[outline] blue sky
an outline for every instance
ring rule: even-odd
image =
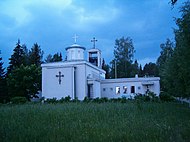
[[[169,5],[170,0],[0,0],[0,44],[1,56],[3,57],[4,67],[8,66],[9,59],[13,51],[13,50],[18,39],[20,39],[21,44],[26,44],[28,48],[31,48],[36,41],[44,52],[44,58],[49,54],[60,52],[65,56],[65,48],[74,43],[73,37],[75,33],[79,36],[77,43],[89,49],[93,47],[90,41],[94,36],[98,41],[95,46],[100,49],[101,49],[103,58],[104,58],[108,64],[113,58],[113,54],[115,39],[123,37],[130,37],[133,41],[134,46],[136,51],[135,56],[139,63],[143,65],[150,62],[155,62],[160,53],[160,44],[165,42],[167,37],[174,40],[173,28],[176,28],[174,17],[179,17],[180,15],[178,11],[184,0],[179,0],[173,9],[170,3]]]

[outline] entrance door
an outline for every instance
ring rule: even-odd
[[[93,85],[92,84],[88,84],[88,98],[93,98]]]

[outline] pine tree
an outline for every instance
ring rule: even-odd
[[[102,64],[102,68],[105,72],[106,71],[105,79],[106,77],[106,79],[110,78],[110,70],[109,72],[110,68],[109,65],[106,64],[104,59],[103,58]]]
[[[43,52],[40,47],[36,42],[31,49],[31,51],[29,51],[29,64],[35,64],[36,66],[40,66],[41,65],[43,56]]]
[[[5,68],[3,68],[2,56],[1,58],[0,56],[0,103],[2,103],[6,102],[6,101],[8,98],[7,93],[6,80],[5,76],[6,78],[5,73]]]
[[[50,53],[46,58],[45,61],[46,63],[53,62],[57,62],[62,61],[62,54],[61,53],[57,53],[52,56]]]
[[[146,63],[143,69],[143,71],[144,75],[149,76],[158,76],[158,68],[156,64],[151,62],[147,64]]]
[[[9,61],[8,73],[9,73],[14,69],[17,67],[18,67],[22,64],[26,64],[25,58],[25,54],[23,48],[20,44],[20,40],[18,40],[17,44],[16,42],[16,47],[14,48],[13,53],[11,56],[11,58],[9,58],[10,62]]]

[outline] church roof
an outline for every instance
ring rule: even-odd
[[[68,47],[66,47],[66,50],[73,48],[80,48],[84,50],[86,49],[86,48],[79,45],[75,43],[75,44],[72,45]]]
[[[140,77],[138,78],[122,78],[112,79],[108,79],[102,80],[102,83],[115,83],[130,82],[140,82],[138,81],[143,82],[143,85],[152,85],[152,82],[150,81],[159,81],[160,79],[160,77]]]

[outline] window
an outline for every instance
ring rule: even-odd
[[[120,87],[116,87],[116,94],[120,94]]]
[[[113,88],[110,88],[110,91],[113,91]]]
[[[106,91],[106,88],[103,88],[103,91]]]
[[[127,87],[125,86],[123,86],[123,93],[126,94],[127,94]]]
[[[81,58],[81,54],[79,49],[78,52],[78,58]]]
[[[141,88],[139,85],[138,87],[139,91]]]
[[[135,86],[131,86],[131,93],[135,93]]]

